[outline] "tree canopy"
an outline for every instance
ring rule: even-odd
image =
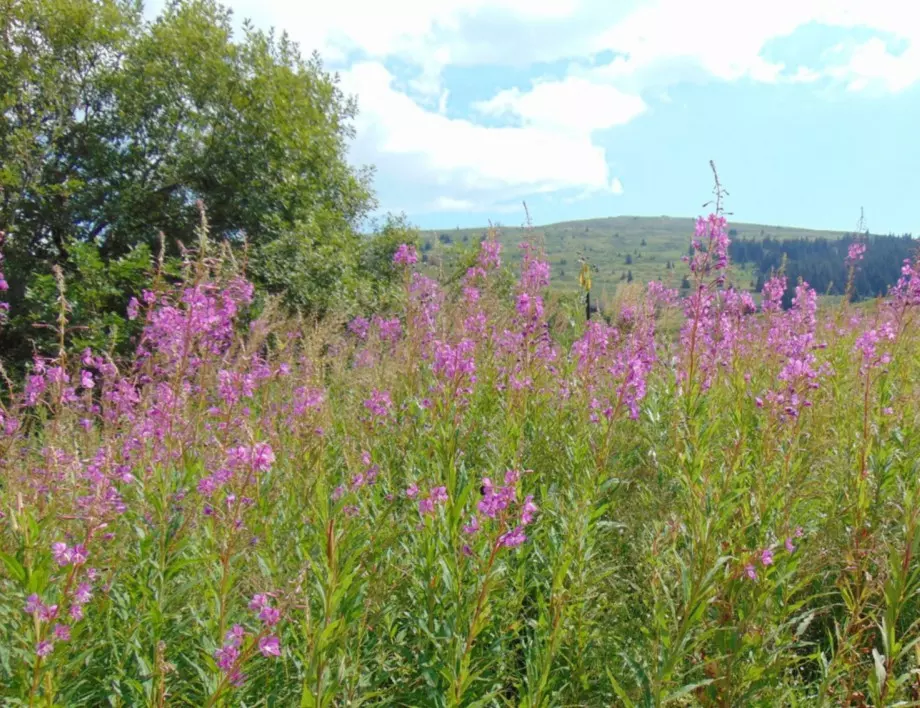
[[[153,22],[144,19],[141,3],[130,0],[1,0],[0,29],[4,39],[0,51],[0,230],[5,231],[14,330],[27,338],[35,333],[23,328],[40,313],[28,304],[40,298],[54,263],[74,277],[80,265],[94,264],[94,273],[129,271],[136,291],[145,285],[137,267],[148,263],[162,231],[168,255],[178,253],[177,243],[193,241],[201,204],[205,205],[211,238],[249,244],[253,274],[266,290],[283,293],[291,305],[323,312],[333,301],[375,291],[376,283],[366,284],[367,241],[358,230],[375,205],[369,168],[355,168],[346,160],[357,103],[343,93],[316,53],[306,59],[287,35],[260,31],[245,22],[235,38],[229,10],[214,0],[173,0]],[[402,222],[391,222],[388,243]],[[114,295],[130,285],[119,280]]]

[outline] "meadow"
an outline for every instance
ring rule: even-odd
[[[553,288],[564,291],[579,291],[580,258],[591,263],[596,300],[611,303],[631,272],[633,281],[642,284],[656,280],[678,289],[687,271],[681,267],[681,258],[688,254],[688,234],[694,230],[694,219],[671,217],[618,216],[564,222],[532,227],[497,225],[498,239],[504,246],[511,262],[518,264],[517,243],[526,235],[540,242],[553,271]],[[454,244],[478,243],[487,232],[487,228],[459,229],[422,231],[423,252],[434,264],[429,270],[433,275],[440,260],[450,260],[450,247]],[[730,227],[732,239],[761,239],[766,237],[782,241],[793,239],[840,239],[844,233],[782,226],[742,223],[732,223]],[[757,275],[750,266],[738,268],[736,263],[732,274],[739,289],[751,289]]]
[[[59,277],[59,349],[37,356],[23,386],[8,380],[0,420],[0,704],[12,706],[888,706],[920,704],[920,330],[920,261],[908,261],[888,297],[856,308],[846,300],[817,310],[817,293],[801,282],[791,309],[780,307],[785,275],[774,273],[758,298],[729,288],[728,224],[717,213],[688,226],[674,250],[694,255],[674,266],[694,284],[686,298],[657,280],[619,297],[609,324],[549,296],[550,263],[530,230],[512,247],[489,236],[465,271],[442,284],[420,272],[420,253],[405,244],[392,257],[404,283],[400,309],[364,318],[291,319],[271,300],[255,298],[241,260],[204,237],[186,253],[179,280],[159,274],[142,296],[125,303],[128,318],[144,324],[133,359],[122,360],[97,350],[69,353],[67,286]],[[858,247],[848,257],[852,274],[863,256]]]

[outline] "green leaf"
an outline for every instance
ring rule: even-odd
[[[16,558],[9,554],[0,552],[0,561],[1,559],[12,577],[19,581],[20,584],[25,584],[26,580],[26,573],[25,569]]]

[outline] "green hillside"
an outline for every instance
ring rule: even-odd
[[[534,236],[543,241],[553,269],[553,283],[562,290],[578,288],[579,256],[587,258],[596,269],[593,277],[595,293],[612,295],[619,284],[627,282],[629,272],[636,282],[660,279],[677,287],[685,271],[680,260],[687,251],[695,222],[690,218],[620,216],[566,222],[534,227]],[[845,234],[839,232],[745,223],[730,223],[732,238],[765,238],[788,239],[839,238]],[[433,264],[455,243],[471,243],[482,237],[487,229],[479,228],[422,231],[423,256]],[[513,260],[518,257],[517,245],[525,235],[525,228],[498,226],[499,237],[504,246],[504,256]],[[742,287],[749,287],[752,275],[752,270],[735,268],[734,279]]]

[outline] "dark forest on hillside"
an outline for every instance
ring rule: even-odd
[[[757,272],[756,290],[760,291],[765,279],[780,268],[785,256],[785,271],[789,285],[783,301],[787,307],[791,301],[794,289],[800,278],[809,283],[819,294],[844,295],[848,277],[847,253],[850,245],[857,239],[854,235],[839,239],[810,239],[778,240],[767,237],[763,239],[734,239],[730,246],[730,259],[737,264],[752,264]],[[860,238],[867,246],[865,256],[855,267],[853,299],[858,300],[884,295],[900,276],[904,260],[915,256],[919,243],[908,234],[900,236],[888,235],[868,235]]]

